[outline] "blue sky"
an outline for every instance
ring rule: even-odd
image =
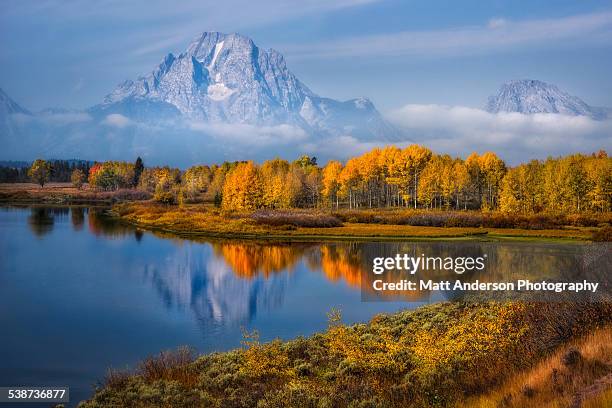
[[[408,104],[439,104],[481,107],[502,82],[517,78],[534,78],[553,83],[593,105],[612,106],[612,6],[609,1],[449,1],[350,0],[254,1],[187,1],[183,2],[151,1],[4,0],[0,4],[0,87],[25,108],[35,110],[50,107],[86,108],[99,102],[118,83],[150,71],[167,52],[181,52],[199,31],[239,32],[249,36],[261,47],[274,48],[285,54],[289,66],[300,79],[319,94],[339,99],[368,95],[384,113]]]

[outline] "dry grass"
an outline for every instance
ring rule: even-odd
[[[15,203],[25,202],[60,203],[81,203],[96,202],[111,203],[117,201],[133,201],[146,200],[151,198],[151,194],[145,192],[132,189],[124,189],[108,192],[97,191],[90,188],[88,184],[84,184],[81,189],[77,189],[70,183],[50,183],[46,184],[41,189],[40,185],[29,183],[0,183],[0,201]]]
[[[90,191],[88,184],[84,184],[81,190],[77,189],[70,183],[60,183],[54,182],[45,184],[42,188],[38,184],[30,183],[0,183],[0,193],[8,193],[25,192],[31,194],[44,194],[53,193],[76,194]]]
[[[602,407],[611,405],[599,404],[612,401],[612,325],[593,332],[580,340],[572,342],[530,370],[511,377],[504,385],[494,391],[465,402],[465,408],[495,408],[502,407],[513,408]]]
[[[527,229],[533,230],[554,229],[562,227],[595,227],[612,224],[612,213],[551,214],[541,213],[528,215],[478,211],[474,210],[464,211],[450,211],[397,208],[381,208],[377,209],[341,210],[332,213],[344,222],[423,226],[452,227],[512,228]]]
[[[612,407],[612,387],[606,391],[595,397],[583,403],[582,408],[593,408]]]
[[[251,214],[251,218],[260,224],[278,227],[290,226],[294,227],[321,228],[339,227],[343,225],[340,219],[332,215],[317,211],[285,211],[259,210]]]
[[[195,357],[193,350],[188,347],[181,347],[176,350],[164,351],[158,355],[150,357],[141,362],[138,368],[137,373],[142,376],[145,381],[152,382],[159,380],[172,381],[177,381],[187,386],[193,386],[197,381],[197,374],[190,368],[190,364],[194,361]]]
[[[161,205],[147,202],[141,203],[126,203],[115,206],[114,211],[124,220],[142,227],[181,234],[197,234],[217,236],[260,236],[295,239],[339,239],[343,238],[360,239],[451,238],[464,239],[473,237],[500,239],[532,238],[589,239],[593,232],[592,228],[545,229],[536,230],[530,229],[459,227],[434,227],[369,223],[356,223],[346,222],[339,227],[330,214],[306,210],[294,211],[279,211],[277,216],[274,212],[238,213],[224,212],[209,205],[195,204],[182,207]]]

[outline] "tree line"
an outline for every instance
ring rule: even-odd
[[[44,179],[43,185],[47,182],[70,182],[73,172],[77,169],[81,170],[85,175],[89,173],[91,162],[80,160],[51,160],[42,162],[49,166],[49,173]],[[4,165],[0,166],[0,183],[26,183],[32,181],[39,183],[31,177],[29,173],[33,164],[29,166],[24,164],[17,165]],[[40,166],[39,162],[36,167]]]
[[[533,161],[510,167],[492,151],[481,154],[473,153],[464,159],[443,154],[436,154],[424,146],[412,145],[404,148],[389,146],[373,149],[344,163],[332,160],[321,168],[314,157],[304,156],[292,162],[278,158],[258,164],[250,161],[193,166],[184,171],[168,167],[145,167],[139,157],[135,163],[112,161],[94,164],[86,175],[91,186],[103,190],[135,188],[152,193],[155,200],[168,204],[180,204],[200,202],[212,202],[226,210],[239,210],[302,208],[401,208],[455,210],[497,210],[510,213],[533,214],[543,212],[604,212],[612,210],[612,160],[604,150],[589,155],[579,154]]]

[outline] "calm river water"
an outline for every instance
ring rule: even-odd
[[[485,253],[501,268],[512,270],[573,268],[572,260],[576,253],[587,251],[588,246],[576,244],[455,243],[261,243],[245,241],[212,240],[200,242],[161,236],[120,225],[105,218],[100,210],[83,208],[25,208],[1,207],[0,213],[0,386],[39,385],[70,386],[71,406],[90,395],[94,384],[103,379],[107,368],[133,367],[139,360],[163,350],[187,344],[200,353],[240,347],[242,328],[258,330],[262,340],[277,338],[288,339],[326,329],[327,313],[333,308],[341,309],[344,322],[368,321],[374,314],[392,311],[442,299],[439,293],[420,293],[410,298],[379,302],[362,302],[360,277],[373,256],[392,256],[397,252],[432,253],[469,251],[475,255]]]

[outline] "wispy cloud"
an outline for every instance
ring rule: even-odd
[[[188,125],[191,130],[203,133],[217,140],[238,145],[243,147],[248,146],[263,147],[273,145],[291,145],[297,142],[303,141],[308,138],[308,135],[303,129],[286,124],[271,126],[258,126],[243,124],[230,124],[199,122],[192,122]]]
[[[135,1],[113,0],[99,0],[93,8],[89,2],[83,1],[48,0],[4,0],[0,5],[1,16],[12,19],[32,19],[43,17],[48,20],[67,23],[72,22],[80,22],[88,20],[112,22],[116,24],[126,23],[152,25],[156,31],[172,28],[177,31],[176,21],[180,21],[180,29],[186,29],[191,33],[222,26],[251,27],[272,22],[360,6],[381,1],[382,0],[303,0],[299,2],[292,0],[262,0],[256,1],[226,0],[212,4],[208,1],[190,0],[175,2],[169,7],[167,0],[145,0]],[[163,15],[163,21],[159,18]]]
[[[290,55],[303,58],[343,57],[404,56],[448,56],[471,55],[496,52],[519,47],[550,45],[558,47],[581,44],[608,45],[612,44],[612,11],[578,15],[561,18],[513,21],[498,17],[493,18],[481,26],[469,26],[427,31],[406,31],[376,35],[360,36],[331,41],[324,41],[307,44],[286,45],[280,48]]]

